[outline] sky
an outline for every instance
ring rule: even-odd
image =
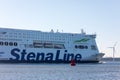
[[[115,57],[120,57],[120,36],[119,38],[120,32],[120,0],[0,0],[0,27],[3,28],[10,28],[23,29],[36,30],[45,31],[49,32],[52,28],[55,31],[59,30],[59,32],[74,33],[81,33],[81,29],[82,29],[88,34],[97,34],[96,41],[100,52],[101,52],[105,53],[105,57],[112,57],[112,52],[113,52],[112,48],[108,48],[110,47],[113,47],[116,43],[115,50]]]

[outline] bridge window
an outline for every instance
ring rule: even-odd
[[[0,45],[3,45],[3,42],[0,42]]]
[[[91,45],[91,50],[97,50],[96,46],[95,45]]]

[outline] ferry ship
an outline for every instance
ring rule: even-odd
[[[85,33],[82,29],[82,32],[80,33],[72,33],[54,32],[52,29],[50,32],[46,32],[31,30],[14,29],[6,28],[0,28],[0,62],[4,62],[27,63],[68,63],[72,60],[74,59],[76,63],[87,62],[99,62],[104,55],[104,53],[99,53],[99,51],[95,40],[96,36],[95,34],[90,35]]]

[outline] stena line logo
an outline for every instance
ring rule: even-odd
[[[55,62],[60,61],[66,62],[67,61],[71,61],[71,59],[75,59],[76,61],[80,61],[82,57],[81,54],[78,54],[68,53],[66,49],[63,54],[62,52],[61,54],[60,50],[57,50],[56,53],[47,52],[49,53],[40,52],[34,53],[36,52],[29,52],[29,53],[25,50],[27,49],[20,50],[19,48],[15,48],[11,50],[11,55],[14,57],[10,58],[10,60],[21,61],[39,61],[37,62],[43,61],[47,62],[48,61],[57,61]]]

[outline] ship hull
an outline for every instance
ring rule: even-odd
[[[0,28],[0,62],[9,63],[69,63],[74,59],[76,63],[91,63],[95,62],[95,63],[100,61],[104,54],[99,53],[96,43],[95,39],[96,37],[96,35],[91,35],[83,34],[63,33],[44,32],[38,31],[28,30],[10,29]]]
[[[71,61],[41,61],[43,62],[39,61],[21,61],[13,60],[15,61],[11,60],[0,60],[0,63],[38,63],[36,64],[45,63],[54,63],[52,64],[56,63],[54,64],[59,63],[63,63],[68,64],[66,63],[71,63]],[[99,61],[96,61],[89,60],[85,61],[77,61],[74,63],[99,63]]]

